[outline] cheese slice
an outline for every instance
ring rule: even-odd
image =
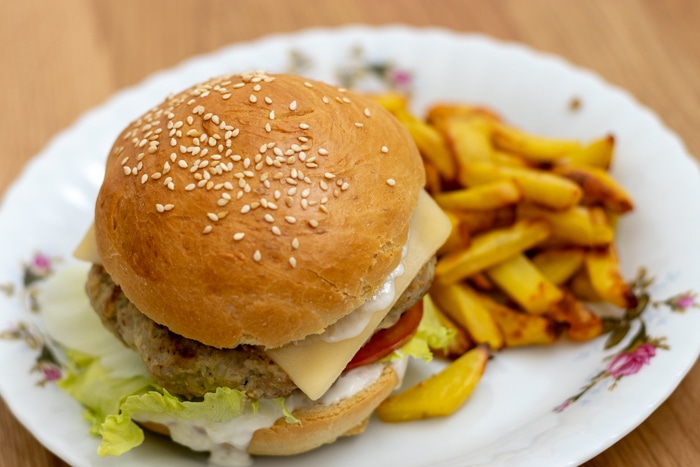
[[[76,259],[96,264],[102,264],[101,260],[98,253],[95,237],[94,228],[94,222],[85,234],[79,245],[74,249],[73,255]]]
[[[432,257],[447,238],[451,230],[451,224],[447,217],[427,193],[421,189],[417,206],[410,220],[410,232],[407,245],[407,253],[404,259],[405,273],[395,279],[395,298],[388,307],[375,312],[364,329],[357,336],[336,342],[328,342],[316,339],[298,341],[280,348],[267,350],[267,354],[288,374],[293,382],[312,400],[317,400],[327,391],[344,370],[347,364],[369,338],[374,331],[415,277],[423,265]]]

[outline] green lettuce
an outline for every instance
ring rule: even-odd
[[[446,349],[453,339],[456,332],[452,329],[447,329],[440,323],[435,311],[435,305],[427,294],[423,299],[423,316],[416,332],[412,338],[402,347],[388,356],[387,359],[390,361],[398,360],[404,357],[411,357],[429,362],[433,357],[431,349]]]
[[[129,377],[115,377],[113,371],[104,367],[100,361],[100,357],[95,357],[73,350],[66,350],[67,368],[58,385],[85,407],[84,417],[90,424],[90,434],[101,436],[102,440],[98,450],[99,456],[118,456],[142,444],[144,440],[143,430],[133,420],[134,414],[157,419],[159,415],[193,421],[204,420],[225,423],[248,412],[257,413],[258,401],[248,399],[242,391],[226,388],[219,388],[196,401],[184,401],[165,390],[152,379],[136,372]],[[436,318],[432,301],[426,296],[424,300],[424,314],[416,333],[408,343],[384,360],[391,361],[409,356],[427,361],[432,358],[431,349],[445,348],[451,341],[455,332],[443,327]],[[285,406],[285,398],[280,398],[273,401],[281,407],[282,414],[288,423],[300,423]]]

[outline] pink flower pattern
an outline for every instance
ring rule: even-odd
[[[623,352],[614,357],[607,367],[607,373],[613,378],[618,379],[627,376],[633,375],[639,372],[644,365],[648,365],[650,361],[656,354],[656,348],[651,343],[643,343],[635,349],[631,351]]]

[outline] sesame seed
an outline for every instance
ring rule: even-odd
[[[242,206],[240,212],[244,214],[249,212],[251,209],[250,205],[246,205],[248,204]]]
[[[371,116],[371,112],[369,108],[365,108],[363,112],[366,117],[370,117]]]
[[[205,227],[202,232],[203,234],[207,234],[211,232],[213,229],[214,228],[210,225],[205,226]]]
[[[313,86],[310,82],[306,81],[305,80],[304,85],[308,88],[312,88]]]
[[[285,219],[288,223],[292,224],[296,223],[296,218],[293,216],[285,216]]]
[[[323,156],[327,156],[328,155],[328,151],[324,148],[319,148],[318,153]]]
[[[386,146],[382,146],[381,148],[381,152],[384,153],[388,153],[389,151],[388,147]]]
[[[261,90],[261,86],[260,84],[256,84],[253,88],[253,90],[257,92]]]
[[[343,191],[347,191],[345,190],[349,189],[349,183],[345,182],[341,185],[341,190]]]
[[[261,261],[262,257],[260,250],[255,250],[253,257],[254,261],[259,262]]]
[[[143,174],[141,178],[141,184],[145,184],[149,177],[148,174]]]
[[[255,95],[251,94],[249,97],[249,101],[252,103],[256,103],[257,101],[257,97]]]
[[[275,118],[275,111],[273,110],[271,110],[269,114],[269,118],[270,120],[274,120]]]
[[[233,239],[236,241],[240,241],[241,240],[245,237],[245,233],[242,232],[238,232],[233,235]]]
[[[390,178],[386,180],[386,183],[390,186],[395,186],[396,182],[394,179]]]
[[[270,97],[265,97],[264,99],[267,104],[272,104],[273,101],[272,100]]]
[[[296,257],[289,257],[289,264],[294,268],[296,268],[297,262],[295,258]]]
[[[217,214],[213,213],[207,213],[207,217],[211,220],[215,222],[219,220],[219,218]]]
[[[273,226],[271,229],[272,233],[277,236],[279,236],[281,235],[281,231],[279,227],[277,226]]]
[[[182,168],[187,168],[188,166],[187,162],[184,160],[182,159],[178,161],[178,165]]]
[[[311,227],[314,228],[318,227],[319,224],[317,220],[313,219],[312,219],[308,222]]]
[[[263,218],[266,222],[270,223],[274,222],[274,218],[271,214],[267,213],[268,214],[265,214]]]
[[[294,111],[297,109],[297,101],[292,101],[289,106],[289,110]]]
[[[299,126],[300,129],[302,129],[306,130],[310,128],[310,126],[308,124],[304,123],[300,123]]]
[[[299,247],[299,242],[298,238],[293,238],[291,245],[293,249],[298,249]]]
[[[127,166],[124,166],[123,169],[125,175],[131,175],[131,168]]]
[[[168,204],[164,205],[164,211],[169,211],[173,209],[174,207],[174,205],[172,204]]]
[[[241,82],[242,83],[237,83],[233,85],[234,90],[235,89],[238,89],[244,87],[245,85],[245,83]]]
[[[363,127],[364,125],[363,123],[359,122],[355,122],[355,126],[359,128]]]
[[[227,94],[223,94],[222,97],[225,100],[229,99],[231,97],[231,93],[225,93]]]
[[[160,204],[157,204],[155,205],[157,212],[161,213],[165,211],[164,205]]]
[[[324,175],[325,178],[330,179],[334,179],[336,177],[335,174],[328,172],[327,171]]]
[[[349,98],[345,97],[343,97],[342,100],[344,103],[351,103],[351,100]]]
[[[323,102],[327,104],[330,103],[330,99],[328,97],[324,96],[323,95],[322,100]]]

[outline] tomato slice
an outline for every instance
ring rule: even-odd
[[[348,364],[345,371],[364,365],[372,363],[388,355],[408,342],[414,335],[423,316],[423,301],[419,300],[416,304],[406,311],[392,327],[378,331],[373,335],[367,343],[362,347]]]

